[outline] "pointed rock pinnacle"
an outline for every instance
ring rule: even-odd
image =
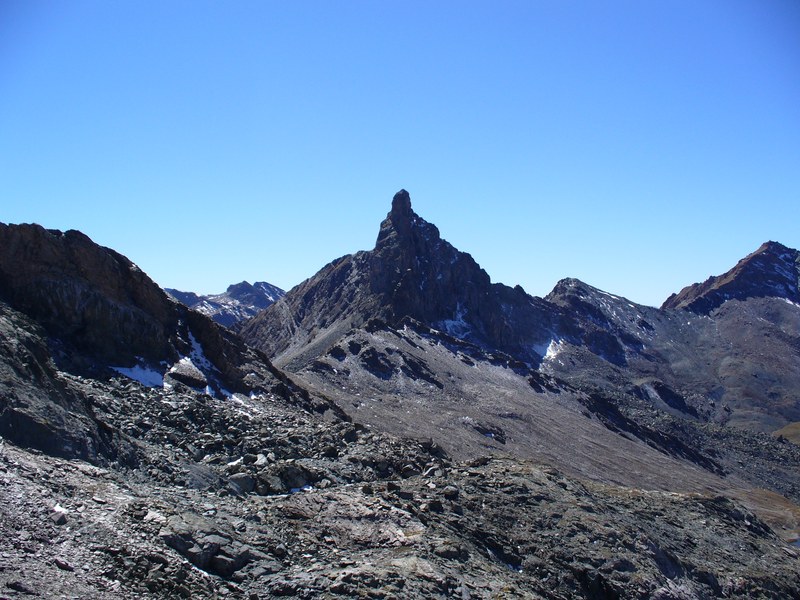
[[[401,188],[393,197],[391,210],[387,217],[382,223],[377,242],[378,246],[384,243],[389,239],[394,239],[398,236],[405,239],[409,234],[411,230],[414,213],[411,208],[411,202],[409,193],[405,190]]]
[[[392,208],[391,212],[392,216],[410,216],[411,212],[411,202],[409,193],[404,189],[402,189],[394,195],[392,203]]]

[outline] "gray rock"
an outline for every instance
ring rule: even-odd
[[[59,569],[70,572],[74,571],[74,567],[66,561],[59,558],[55,558],[53,562]]]
[[[183,359],[179,362],[174,364],[166,373],[164,379],[166,384],[173,384],[177,383],[185,385],[191,388],[202,390],[208,386],[208,380],[204,373],[188,359]]]
[[[454,501],[458,499],[459,491],[455,486],[449,485],[442,489],[442,495],[448,500]]]
[[[258,494],[263,495],[282,494],[287,492],[288,490],[285,484],[278,476],[263,472],[258,475],[257,490]]]
[[[256,486],[256,479],[251,475],[247,473],[237,473],[229,478],[229,485],[234,492],[240,494],[248,494],[254,490]]]
[[[61,511],[55,511],[50,514],[50,518],[53,523],[60,526],[66,524],[68,519],[65,513]]]

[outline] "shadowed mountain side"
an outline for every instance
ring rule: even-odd
[[[167,295],[130,261],[112,250],[98,246],[82,233],[72,230],[65,232],[47,230],[38,225],[0,225],[0,297],[42,323],[51,335],[69,340],[78,351],[85,352],[109,364],[132,365],[136,357],[156,362],[166,358],[177,358],[174,333],[178,327],[179,316]]]
[[[581,321],[600,328],[619,343],[610,347],[621,353],[624,362],[603,360],[608,352],[562,340],[553,343],[541,364],[541,370],[577,383],[588,383],[612,390],[621,388],[651,401],[665,411],[684,418],[734,425],[758,431],[770,432],[800,419],[800,325],[800,306],[777,297],[754,297],[743,300],[728,300],[707,316],[684,310],[661,310],[636,304],[574,280],[564,280],[546,299],[585,316]]]

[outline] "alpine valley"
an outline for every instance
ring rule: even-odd
[[[160,288],[130,260],[76,232],[0,223],[0,540],[0,598],[480,598],[611,599],[800,598],[800,252],[768,241],[725,273],[677,291],[659,308],[642,306],[573,279],[564,279],[543,299],[492,281],[471,257],[443,240],[437,228],[413,212],[408,192],[399,191],[371,249],[336,259],[287,293],[265,282],[237,284],[212,297]]]

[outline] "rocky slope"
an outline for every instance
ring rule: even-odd
[[[269,306],[285,294],[284,290],[266,282],[256,282],[252,284],[245,281],[236,284],[230,285],[223,294],[201,295],[169,288],[164,288],[167,293],[190,308],[204,314],[223,326],[230,327],[244,320],[252,317]]]
[[[0,508],[4,548],[0,556],[0,588],[4,597],[181,598],[267,598],[285,596],[304,598],[660,598],[796,598],[800,583],[800,553],[777,538],[758,517],[723,497],[650,492],[581,483],[550,469],[511,459],[484,460],[455,465],[439,460],[421,475],[356,483],[337,483],[292,494],[255,495],[234,493],[232,488],[157,482],[150,473],[140,476],[25,452],[7,444],[0,446],[0,489],[5,500]],[[344,454],[363,469],[378,441],[368,433],[351,442],[337,441]],[[256,463],[245,454],[238,459],[245,469],[232,476],[241,482]],[[306,464],[282,456],[269,463],[272,470]],[[304,423],[276,421],[298,435],[304,435]],[[158,464],[172,466],[168,456],[181,450],[167,448]],[[322,458],[324,464],[336,464],[336,459]],[[213,462],[203,468],[215,474]],[[167,475],[155,465],[149,470]]]
[[[603,332],[606,341],[602,347],[577,344],[567,338],[554,341],[541,366],[542,371],[565,378],[574,383],[589,383],[616,390],[622,384],[634,394],[653,401],[660,408],[678,417],[734,425],[756,431],[771,432],[800,419],[800,405],[797,394],[800,384],[800,306],[782,297],[759,296],[728,300],[707,315],[684,309],[656,309],[639,305],[574,280],[566,280],[558,284],[546,299],[584,317],[580,320],[585,330],[584,339],[592,339],[597,329]]]

